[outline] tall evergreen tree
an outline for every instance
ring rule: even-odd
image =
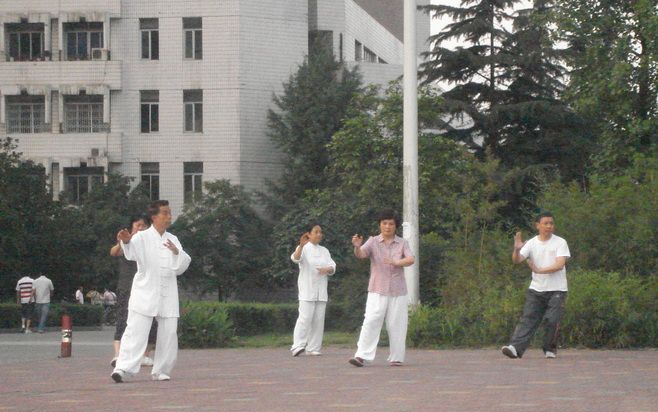
[[[308,56],[286,83],[282,94],[274,97],[275,109],[268,112],[269,137],[283,153],[284,171],[279,181],[269,183],[270,193],[262,195],[272,216],[276,219],[295,205],[305,190],[323,188],[326,184],[324,173],[328,160],[326,147],[332,136],[340,127],[354,94],[361,89],[361,77],[356,69],[348,70],[341,63],[336,61],[332,53],[324,48],[316,46],[316,51]]]
[[[497,108],[505,99],[502,67],[505,62],[506,54],[501,45],[507,41],[509,34],[503,26],[512,21],[511,8],[521,0],[463,0],[460,7],[444,5],[429,5],[424,8],[435,18],[450,17],[453,21],[441,32],[429,38],[433,48],[426,54],[427,61],[421,65],[420,74],[425,83],[440,81],[455,86],[443,94],[445,101],[445,110],[452,116],[439,124],[447,130],[447,136],[464,143],[481,157],[488,151],[495,154],[500,153],[501,135],[501,124]],[[452,49],[445,47],[443,43],[454,40],[465,41],[464,45]]]
[[[564,73],[561,52],[555,48],[549,29],[549,11],[552,0],[535,0],[532,8],[512,11],[521,4],[519,0],[463,0],[462,7],[432,6],[426,8],[437,17],[448,16],[455,20],[442,32],[432,37],[434,48],[428,55],[429,59],[420,70],[426,82],[441,81],[456,85],[444,94],[448,111],[454,115],[442,125],[447,129],[447,135],[464,142],[482,158],[488,152],[501,160],[504,167],[557,167],[566,180],[582,176],[588,136],[581,118],[560,101],[560,94],[564,87]],[[467,45],[451,50],[441,46],[446,40],[464,40]],[[465,125],[456,126],[456,118],[464,119]]]
[[[600,136],[596,146],[598,150],[594,155],[594,165],[598,173],[623,174],[623,170],[632,165],[634,156],[640,154],[656,156],[658,144],[658,17],[655,0],[555,0],[554,19],[558,28],[558,38],[568,45],[569,86],[566,95],[567,100],[578,112],[592,120],[594,132]]]
[[[563,65],[566,51],[554,47],[553,38],[549,30],[553,0],[534,0],[533,7],[516,11],[513,23],[513,31],[502,44],[506,56],[500,78],[506,87],[502,93],[504,98],[493,110],[494,116],[499,119],[501,140],[498,154],[505,165],[551,165],[558,169],[565,180],[579,180],[584,176],[587,163],[582,161],[588,157],[592,139],[591,133],[584,120],[561,99],[565,87],[566,69]]]

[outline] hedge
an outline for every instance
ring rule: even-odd
[[[61,316],[66,313],[71,316],[74,328],[77,326],[94,327],[92,326],[100,327],[103,316],[103,306],[97,305],[63,304],[51,303],[49,309],[48,317],[46,323],[46,327],[61,327]],[[0,303],[0,329],[20,329],[21,321],[21,310],[19,304],[7,303]],[[36,327],[37,323],[36,310],[32,317],[32,326]]]
[[[622,277],[618,274],[578,270],[569,273],[569,288],[565,315],[561,323],[560,345],[572,347],[609,348],[655,347],[658,334],[656,287],[656,277],[644,278],[633,276]],[[473,296],[469,304],[434,307],[422,306],[410,315],[408,337],[408,344],[413,347],[460,346],[482,346],[507,343],[521,314],[525,289],[510,286],[501,290],[492,289],[481,295]],[[539,327],[535,341],[539,343],[543,330]]]

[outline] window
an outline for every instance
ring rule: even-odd
[[[89,60],[91,57],[91,49],[103,48],[103,23],[97,22],[81,22],[79,23],[65,23],[64,28],[66,41],[67,60]]]
[[[34,96],[22,95],[20,96],[6,96],[6,121],[7,133],[38,133],[45,132],[45,100],[44,96]]]
[[[22,23],[20,24],[7,24],[7,28],[9,43],[9,57],[15,61],[28,61],[40,59],[44,57],[44,25],[41,23]]]
[[[359,41],[355,40],[355,61],[361,61],[362,59],[363,50],[362,45]]]
[[[109,131],[103,121],[103,95],[88,95],[82,94],[76,95],[64,96],[64,112],[63,133],[96,133]]]
[[[184,130],[187,132],[203,132],[203,90],[184,90],[183,93],[185,117],[185,121]]]
[[[151,201],[159,200],[159,163],[153,162],[146,162],[140,163],[141,175],[141,181]]]
[[[159,91],[155,90],[142,90],[140,93],[141,128],[141,133],[150,133],[159,131]]]
[[[82,167],[64,168],[65,182],[65,189],[71,202],[76,203],[80,203],[89,192],[95,187],[102,185],[104,179],[103,172],[103,167],[92,167],[80,166]]]
[[[203,162],[184,162],[184,203],[189,203],[200,200],[202,195],[202,186]]]
[[[144,19],[140,19],[141,43],[141,59],[159,60],[159,20],[156,18],[146,18]]]
[[[366,47],[364,45],[363,52],[363,60],[367,62],[376,63],[378,62],[376,54]]]
[[[185,59],[194,59],[198,60],[202,59],[202,18],[198,17],[190,17],[188,18],[183,18],[183,27],[185,47]]]

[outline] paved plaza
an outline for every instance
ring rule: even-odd
[[[538,349],[531,349],[522,360],[506,359],[496,348],[477,350],[408,350],[407,363],[404,367],[389,367],[385,361],[388,348],[380,348],[376,362],[371,366],[356,368],[346,363],[354,348],[334,346],[325,348],[323,356],[292,358],[286,348],[248,349],[181,350],[171,382],[152,382],[147,367],[134,379],[124,384],[115,384],[110,377],[110,369],[112,329],[74,333],[73,358],[58,359],[60,334],[56,332],[41,334],[0,334],[0,411],[144,411],[157,410],[226,411],[537,411],[569,411],[654,412],[658,410],[658,350],[562,350],[555,360],[544,359]]]

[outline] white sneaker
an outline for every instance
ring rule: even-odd
[[[169,375],[162,373],[158,374],[153,374],[152,376],[152,380],[157,381],[167,381],[171,380],[171,377]]]
[[[28,328],[26,328],[24,333],[27,334],[32,333],[32,331]]]
[[[501,349],[503,354],[513,359],[518,358],[518,355],[516,350],[514,346],[510,345],[506,345],[508,346],[503,346]]]
[[[141,361],[141,366],[153,366],[154,362],[153,359],[147,356],[143,356],[142,360]]]
[[[317,351],[309,351],[305,353],[309,356],[321,356],[322,354],[321,352]]]
[[[301,354],[305,351],[305,349],[304,347],[300,347],[295,349],[292,351],[292,356],[295,357],[299,356]]]
[[[556,358],[556,354],[555,353],[550,351],[546,351],[545,354],[545,358],[550,359],[554,359]]]

